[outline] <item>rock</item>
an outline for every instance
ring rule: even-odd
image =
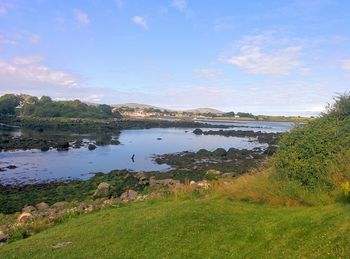
[[[22,212],[30,213],[37,210],[36,209],[34,206],[29,205],[29,206],[24,207],[22,210]]]
[[[68,151],[69,149],[69,142],[59,142],[61,143],[57,143],[56,147],[58,151]]]
[[[9,230],[9,226],[5,225],[0,225],[0,231],[5,232],[7,232]]]
[[[165,186],[169,188],[173,188],[180,189],[184,187],[184,183],[183,185],[179,180],[175,180],[170,178],[168,179],[164,179],[156,180],[154,176],[150,178],[149,181],[150,186],[161,185]]]
[[[52,205],[52,207],[60,209],[66,207],[69,203],[65,201],[60,201],[62,202],[57,202]]]
[[[103,182],[98,185],[97,189],[93,195],[93,199],[105,198],[109,198],[110,196],[110,184],[106,183],[107,182]]]
[[[5,242],[6,242],[9,237],[10,236],[6,234],[2,231],[0,231],[0,243]]]
[[[201,188],[206,189],[210,188],[210,184],[205,180],[199,182],[197,182],[197,186]]]
[[[144,173],[145,172],[140,171],[142,172],[137,173],[135,176],[138,180],[140,185],[147,185],[149,182]]]
[[[234,177],[236,175],[233,173],[225,173],[221,175],[221,177],[226,178]]]
[[[203,133],[204,132],[200,129],[198,128],[194,130],[193,133],[197,135],[202,135]]]
[[[48,216],[46,217],[52,218],[56,218],[58,211],[56,208],[49,208],[45,210],[39,211],[38,216],[43,217]]]
[[[41,151],[45,152],[49,150],[51,148],[48,146],[42,146],[41,149]]]
[[[155,177],[153,176],[149,178],[149,185],[151,186],[155,186],[157,183],[157,181]]]
[[[84,212],[87,207],[87,205],[83,203],[79,204],[79,206],[77,208],[77,212],[81,212],[80,213]]]
[[[125,202],[129,202],[135,200],[137,197],[138,193],[136,191],[132,190],[127,190],[127,191],[121,194],[120,199]]]
[[[212,154],[213,156],[222,157],[226,156],[227,153],[225,149],[221,148],[217,148],[216,150],[212,152]]]
[[[33,217],[31,213],[23,212],[25,213],[23,213],[17,218],[17,222],[20,223],[27,223],[32,221],[33,219]]]
[[[190,186],[192,186],[196,185],[196,182],[192,180],[190,182]]]
[[[18,167],[14,165],[10,165],[6,167],[9,169],[16,169]]]
[[[119,145],[120,143],[120,141],[112,139],[110,142],[111,145]]]
[[[47,203],[43,202],[40,203],[35,206],[37,209],[43,211],[41,210],[46,210],[50,207],[49,206]]]
[[[58,249],[66,246],[72,243],[73,242],[67,241],[63,241],[65,242],[61,242],[56,244],[51,247],[54,249]]]
[[[211,152],[205,149],[202,149],[198,150],[196,154],[200,156],[208,156],[212,153]]]
[[[163,139],[159,137],[158,139],[157,137],[157,140],[161,140]]]
[[[96,145],[92,144],[89,144],[88,147],[89,150],[95,150],[96,149]]]
[[[239,153],[241,152],[237,149],[235,148],[230,148],[227,152],[226,157],[231,158],[237,158]]]
[[[141,171],[134,176],[139,180],[145,178],[145,173],[142,171]]]

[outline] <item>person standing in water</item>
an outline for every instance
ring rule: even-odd
[[[135,154],[133,154],[131,158],[132,162],[135,162],[134,157],[135,159]]]

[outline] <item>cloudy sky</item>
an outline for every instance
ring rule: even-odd
[[[336,94],[350,90],[350,0],[268,0],[264,1],[168,0],[139,1],[135,0],[77,0],[65,1],[43,0],[0,0],[0,94],[11,92],[38,95],[49,95],[58,100],[78,98],[86,101],[112,104],[128,102],[146,103],[174,109],[185,109],[197,107],[210,107],[230,111],[245,111],[261,114],[310,115],[319,112]]]

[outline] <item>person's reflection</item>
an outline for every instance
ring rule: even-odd
[[[134,157],[135,159],[135,154],[133,154],[131,158],[131,159],[134,164],[135,160]]]

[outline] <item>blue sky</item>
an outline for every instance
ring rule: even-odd
[[[350,78],[350,1],[322,0],[256,1],[172,0],[155,1],[117,0],[54,1],[50,0],[0,0],[0,94],[11,92],[38,95],[49,95],[58,100],[78,98],[87,101],[112,104],[128,102],[146,103],[174,109],[186,109],[200,107],[210,107],[230,111],[245,111],[262,114],[309,115],[318,113],[334,95],[350,90],[349,82]]]

